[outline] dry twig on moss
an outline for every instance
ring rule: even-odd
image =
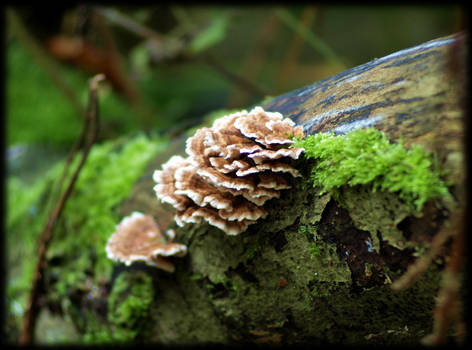
[[[23,321],[23,327],[19,339],[19,344],[25,345],[31,344],[34,339],[34,333],[36,320],[38,312],[38,298],[40,294],[40,289],[43,282],[43,273],[46,263],[45,257],[48,245],[51,239],[53,230],[72,191],[79,174],[97,137],[99,125],[98,113],[97,90],[99,82],[104,79],[104,75],[100,74],[91,79],[89,90],[89,102],[86,113],[81,134],[69,157],[65,166],[65,169],[60,181],[64,180],[67,171],[76,151],[82,146],[84,146],[81,159],[68,184],[65,190],[58,201],[56,206],[51,214],[45,227],[40,236],[39,255],[33,278],[32,285]]]

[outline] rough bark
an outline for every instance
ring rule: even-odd
[[[431,331],[434,297],[437,291],[441,264],[434,264],[411,288],[398,292],[391,291],[390,283],[401,275],[431,239],[448,221],[454,206],[465,203],[443,202],[428,203],[424,208],[422,217],[412,216],[395,194],[369,191],[367,187],[345,187],[341,192],[342,205],[329,194],[319,195],[308,182],[309,164],[300,162],[301,170],[306,176],[293,182],[293,190],[285,191],[280,199],[268,202],[269,216],[238,236],[228,236],[216,228],[206,225],[176,228],[172,221],[172,210],[158,203],[153,192],[152,172],[174,154],[183,154],[185,139],[175,141],[167,151],[158,155],[149,165],[148,174],[137,183],[130,198],[122,204],[119,210],[122,215],[138,210],[155,216],[163,230],[173,226],[177,233],[175,241],[189,245],[188,255],[182,259],[173,259],[177,270],[171,274],[138,264],[131,267],[117,266],[115,275],[145,273],[153,278],[154,293],[145,332],[138,338],[142,341],[167,344],[234,343],[303,344],[336,343],[414,343]],[[306,87],[281,96],[263,105],[266,110],[277,111],[303,125],[309,134],[331,130],[342,133],[361,126],[372,126],[385,132],[391,141],[402,139],[405,145],[422,144],[427,150],[436,154],[441,167],[448,170],[447,180],[452,182],[451,191],[456,198],[464,191],[463,111],[464,65],[463,34],[436,40],[372,61]],[[387,238],[402,234],[411,244],[403,249],[390,245]]]

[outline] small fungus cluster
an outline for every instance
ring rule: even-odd
[[[294,143],[292,137],[304,137],[303,126],[295,126],[291,119],[283,117],[280,113],[264,111],[261,107],[256,107],[249,112],[245,110],[225,116],[215,121],[211,128],[206,127],[199,129],[186,141],[186,158],[177,155],[170,158],[167,163],[163,164],[162,169],[154,172],[153,179],[157,184],[154,188],[159,199],[170,204],[177,210],[175,221],[180,227],[187,223],[199,223],[203,220],[231,235],[236,235],[246,230],[249,225],[253,224],[260,218],[267,217],[267,211],[262,207],[266,201],[280,196],[280,191],[291,187],[286,175],[299,176],[299,172],[290,165],[290,161],[298,158],[305,149],[288,147]]]
[[[116,232],[110,237],[106,246],[107,257],[116,261],[120,261],[128,265],[136,261],[143,261],[147,264],[164,270],[170,272],[174,272],[175,267],[166,257],[174,256],[179,257],[185,256],[187,252],[187,248],[185,245],[169,242],[160,231],[156,223],[152,217],[138,212],[133,212],[131,216],[125,217],[116,228]]]

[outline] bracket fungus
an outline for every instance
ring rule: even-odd
[[[168,272],[174,272],[175,267],[166,257],[174,256],[179,257],[186,255],[188,249],[185,245],[169,242],[164,237],[161,233],[156,223],[152,217],[138,212],[133,212],[131,216],[123,218],[120,224],[116,226],[116,231],[109,239],[106,246],[107,257],[116,261],[120,261],[128,265],[136,261],[143,261],[147,264],[164,270]]]
[[[267,216],[267,212],[263,206],[267,200],[280,197],[280,190],[291,188],[288,176],[300,176],[297,170],[291,166],[290,160],[298,159],[304,148],[289,148],[294,142],[291,136],[304,137],[303,126],[296,126],[291,119],[283,117],[280,113],[264,111],[262,107],[256,107],[249,112],[245,110],[225,116],[216,120],[210,128],[206,127],[197,130],[195,134],[186,141],[187,158],[175,155],[162,165],[162,170],[156,170],[152,177],[157,184],[154,189],[160,201],[171,204],[176,210],[175,221],[180,227],[187,223],[199,223],[203,220],[231,235],[236,235],[246,230],[248,226]]]

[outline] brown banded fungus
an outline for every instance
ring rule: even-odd
[[[292,136],[304,137],[303,126],[296,126],[292,120],[283,117],[280,113],[264,111],[261,107],[256,107],[249,112],[245,110],[225,116],[215,121],[211,128],[205,127],[197,130],[195,134],[186,141],[186,152],[189,157],[174,156],[158,170],[154,172],[153,179],[157,184],[154,188],[160,201],[171,204],[177,211],[175,221],[180,227],[187,223],[199,223],[203,220],[231,235],[236,235],[246,230],[248,226],[267,216],[267,212],[263,206],[270,199],[279,198],[281,190],[290,188],[289,176],[299,176],[298,172],[291,164],[291,159],[298,159],[304,148],[289,148],[292,143]]]
[[[161,233],[156,223],[152,217],[138,212],[133,212],[131,216],[123,218],[120,224],[116,226],[116,231],[109,239],[106,246],[107,257],[113,260],[122,262],[128,265],[136,261],[143,261],[147,264],[164,270],[170,272],[174,272],[175,267],[166,257],[174,256],[179,257],[186,255],[187,249],[186,245],[168,242]]]

